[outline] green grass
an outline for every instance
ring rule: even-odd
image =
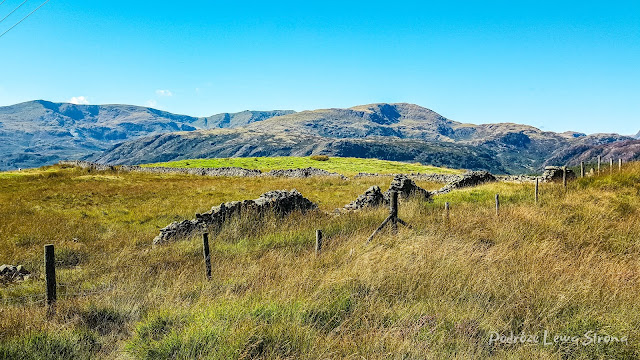
[[[368,245],[364,242],[389,212],[383,208],[335,216],[330,211],[347,203],[373,184],[388,188],[390,178],[337,179],[235,178],[88,171],[56,167],[34,170],[25,176],[0,178],[0,263],[23,264],[34,273],[34,279],[0,288],[0,359],[116,359],[222,359],[237,358],[292,359],[341,358],[396,359],[494,358],[505,359],[636,359],[640,357],[640,263],[640,164],[626,164],[623,172],[571,181],[567,193],[557,184],[541,184],[540,203],[534,205],[532,184],[494,183],[456,191],[436,197],[433,202],[400,201],[400,217],[413,226],[393,236],[385,230]],[[236,219],[210,236],[213,276],[210,282],[204,276],[201,239],[194,238],[154,247],[150,244],[158,229],[175,220],[188,219],[220,202],[253,198],[268,190],[295,188],[329,213],[294,214],[281,220],[273,216]],[[589,331],[629,338],[627,343],[581,346],[570,344],[537,345],[488,343],[492,332],[541,335],[546,329],[550,334],[580,336]],[[55,243],[59,299],[56,314],[48,319],[43,303],[43,244]],[[324,250],[319,256],[314,253],[314,230],[324,231]],[[501,197],[501,215],[495,216],[494,194]],[[452,204],[449,220],[443,217],[444,202]],[[420,183],[431,190],[441,184]]]
[[[463,172],[458,170],[411,163],[373,159],[349,158],[331,157],[325,161],[313,160],[309,157],[249,157],[247,158],[226,158],[196,159],[141,165],[147,167],[155,166],[183,168],[208,168],[231,167],[239,167],[264,171],[283,169],[302,168],[313,167],[350,176],[361,172],[386,174],[401,173],[432,173],[457,174]]]

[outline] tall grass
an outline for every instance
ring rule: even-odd
[[[345,181],[337,179],[243,179],[121,173],[91,173],[75,169],[52,168],[26,176],[0,179],[0,262],[25,265],[37,275],[35,280],[0,288],[0,358],[71,358],[386,358],[536,358],[563,359],[638,358],[640,354],[640,310],[636,307],[639,290],[640,164],[628,164],[622,173],[572,181],[567,192],[557,184],[542,184],[540,204],[534,205],[532,185],[496,183],[457,191],[437,197],[433,202],[409,201],[400,203],[400,216],[412,225],[412,229],[401,228],[397,237],[385,232],[366,246],[365,240],[386,215],[386,208],[334,216],[329,211],[349,202],[370,185],[388,186],[390,179],[374,178]],[[205,280],[200,239],[195,238],[156,247],[149,246],[159,227],[225,201],[251,198],[273,188],[296,188],[330,213],[294,214],[284,219],[272,217],[238,219],[211,235],[212,281]],[[583,346],[570,343],[534,344],[491,344],[492,333],[544,334],[581,336],[588,331],[628,338],[627,342]],[[59,260],[60,299],[55,317],[48,319],[42,303],[42,244],[54,242]],[[319,257],[314,251],[314,229],[324,229],[325,245]],[[501,214],[496,216],[493,202],[495,193],[501,194]],[[444,202],[451,202],[450,219],[443,218]]]

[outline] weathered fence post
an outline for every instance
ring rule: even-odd
[[[208,280],[211,280],[212,274],[211,264],[210,253],[209,240],[208,235],[210,235],[207,232],[203,233],[203,249],[205,265],[206,272],[206,276]]]
[[[567,188],[567,170],[566,166],[563,166],[562,171],[563,169],[563,186],[566,191]]]
[[[450,203],[445,201],[444,212],[445,221],[449,221]]]
[[[319,254],[321,250],[322,246],[322,231],[318,229],[317,231],[316,229],[316,239],[315,248],[316,254]]]
[[[385,227],[390,221],[391,223],[393,235],[397,233],[397,224],[399,223],[411,229],[411,226],[401,219],[398,218],[398,191],[391,191],[390,196],[390,213],[389,215],[367,240],[367,244],[373,239],[375,235]]]
[[[540,178],[536,177],[535,184],[535,204],[538,204],[539,198],[539,179]]]
[[[499,194],[496,194],[495,197],[496,214],[497,217],[499,215],[500,203],[499,198]]]
[[[50,306],[54,306],[57,299],[56,286],[55,261],[55,252],[53,244],[44,245],[45,267],[46,295],[46,303]]]
[[[613,159],[611,156],[610,161],[610,165],[609,163],[610,167],[609,165],[610,169],[610,175],[614,174],[613,173]]]
[[[581,163],[581,178],[584,178],[585,176],[585,164],[583,160]]]
[[[398,192],[396,191],[392,191],[390,195],[391,195],[390,204],[390,215],[392,218],[391,223],[392,221],[392,230],[393,234],[396,234],[397,232],[398,199]]]
[[[619,170],[619,172],[621,172],[622,164],[622,160],[623,159],[619,158],[618,166]]]
[[[597,165],[598,175],[602,174],[601,173],[601,155],[598,155],[597,161]]]

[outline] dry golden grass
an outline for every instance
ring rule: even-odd
[[[640,357],[640,312],[636,305],[639,293],[640,165],[631,163],[621,174],[572,181],[566,194],[559,185],[542,184],[540,205],[534,205],[532,185],[490,184],[437,197],[433,203],[413,201],[400,203],[400,216],[414,226],[393,236],[385,232],[366,246],[365,240],[386,215],[385,208],[335,217],[321,212],[279,219],[272,217],[238,219],[211,237],[213,280],[204,279],[201,239],[191,239],[158,247],[149,246],[158,229],[174,220],[188,218],[224,201],[253,198],[268,190],[296,188],[327,211],[346,204],[373,183],[387,188],[391,178],[368,178],[346,181],[335,179],[237,179],[119,173],[88,173],[80,170],[54,168],[27,176],[0,177],[0,262],[25,265],[39,276],[35,280],[0,288],[0,357],[27,354],[24,358],[97,358],[505,358],[563,359],[636,358]],[[581,337],[587,330],[628,338],[627,342],[584,346],[571,344],[535,345],[489,343],[491,332],[541,334],[545,332]],[[47,320],[42,302],[42,245],[52,242],[56,244],[60,298],[54,318]],[[324,229],[326,245],[319,257],[313,251],[314,229]],[[496,217],[493,194],[501,193],[501,213]],[[444,201],[452,203],[449,221],[442,215]],[[436,184],[420,184],[432,189]]]

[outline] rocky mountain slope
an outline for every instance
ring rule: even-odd
[[[548,163],[564,163],[568,165],[578,165],[583,161],[586,163],[593,163],[598,156],[602,157],[603,161],[608,162],[611,158],[617,163],[618,159],[622,159],[625,162],[640,160],[640,140],[627,140],[623,141],[609,142],[591,146],[582,144],[574,145],[556,153],[554,157],[549,160]]]
[[[96,153],[100,153],[118,143],[144,136],[170,132],[242,126],[274,116],[289,114],[293,111],[246,111],[233,114],[225,113],[202,118],[174,114],[150,108],[127,105],[76,105],[38,100],[0,108],[0,170],[41,166],[53,163],[61,159],[77,159]]]
[[[338,156],[373,157],[389,160],[416,161],[428,164],[478,170],[482,169],[500,173],[525,172],[535,172],[555,158],[558,162],[565,158],[564,153],[576,147],[586,149],[603,144],[632,138],[614,134],[599,134],[589,135],[573,132],[560,133],[546,132],[531,126],[509,123],[474,125],[452,121],[428,109],[416,105],[400,103],[363,105],[345,109],[327,109],[306,111],[273,117],[238,128],[219,130],[204,130],[152,136],[121,144],[90,160],[118,164],[128,164],[208,157],[288,155],[305,156],[313,154],[324,154]]]

